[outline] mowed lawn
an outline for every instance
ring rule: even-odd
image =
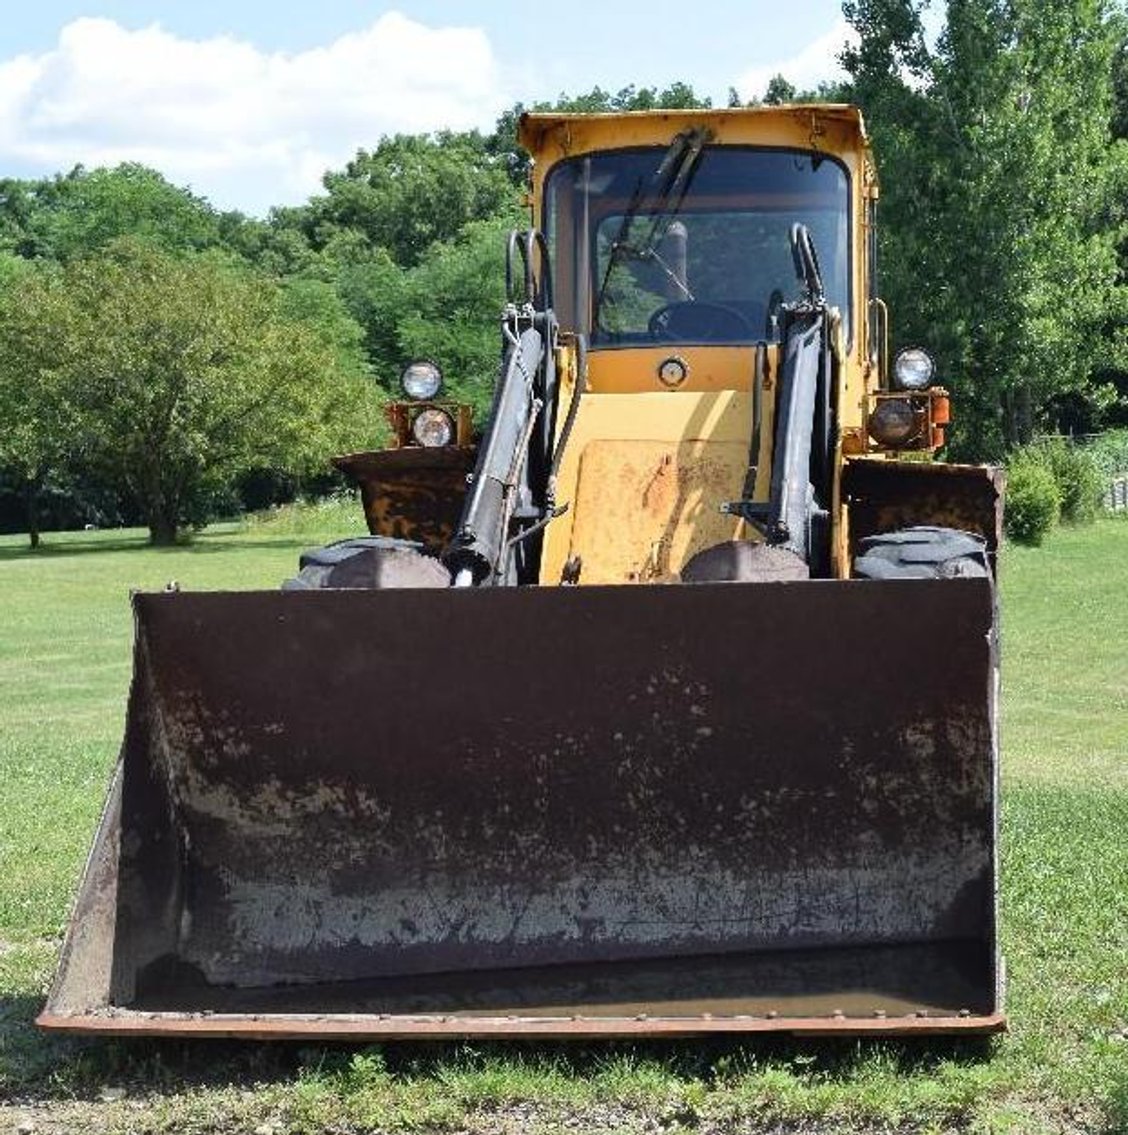
[[[157,589],[174,579],[190,590],[272,588],[293,571],[300,549],[340,536],[360,522],[359,509],[314,511],[295,520],[212,527],[183,549],[150,550],[142,532],[50,534],[37,554],[16,538],[0,538],[0,1132],[115,1131],[269,1132],[651,1130],[1128,1132],[1128,520],[1106,519],[1091,527],[1055,532],[1041,550],[1006,548],[1003,559],[1004,666],[1003,935],[1008,967],[1010,1033],[994,1041],[728,1041],[590,1045],[393,1045],[376,1047],[164,1042],[61,1041],[38,1034],[30,1023],[40,1006],[121,735],[130,664],[130,588]]]

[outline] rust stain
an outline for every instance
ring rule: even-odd
[[[335,457],[332,462],[359,485],[369,533],[422,542],[428,547],[443,548],[451,537],[460,517],[467,489],[467,478],[473,470],[476,452],[473,447],[445,447],[441,448],[406,447],[397,449]]]
[[[214,1039],[283,1040],[306,1037],[328,1040],[447,1038],[454,1039],[484,1039],[488,1038],[591,1039],[621,1037],[689,1037],[716,1034],[781,1033],[808,1036],[867,1036],[990,1034],[1005,1031],[1005,1018],[997,1013],[942,1017],[876,1015],[870,1019],[823,1017],[757,1017],[753,1016],[622,1019],[600,1019],[578,1015],[551,1019],[508,1016],[500,1018],[455,1016],[427,1017],[367,1014],[269,1016],[211,1013],[203,1015],[125,1011],[116,1016],[41,1014],[36,1023],[45,1030],[114,1036],[151,1036],[182,1035]]]
[[[627,440],[590,442],[584,449],[580,464],[570,554],[583,557],[585,583],[672,582],[693,553],[735,537],[738,523],[718,510],[721,502],[740,497],[747,465],[747,443],[690,441],[678,443]]]

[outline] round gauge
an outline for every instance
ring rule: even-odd
[[[688,366],[684,359],[674,356],[663,360],[658,366],[658,377],[662,384],[669,388],[677,388],[684,383],[688,375]]]

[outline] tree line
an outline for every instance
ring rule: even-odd
[[[72,171],[48,179],[0,179],[0,525],[36,536],[41,527],[144,522],[157,543],[211,517],[328,486],[327,455],[377,445],[384,437],[380,412],[406,358],[423,355],[442,362],[453,396],[485,407],[496,367],[505,233],[528,222],[521,203],[529,162],[515,139],[521,105],[502,113],[493,130],[384,137],[323,179],[323,190],[301,206],[276,208],[264,220],[224,211],[141,165]],[[875,142],[882,188],[879,224],[881,290],[893,314],[894,345],[928,346],[959,406],[948,455],[965,460],[998,459],[1039,432],[1092,432],[1128,421],[1126,335],[1128,52],[1122,11],[1104,0],[948,0],[938,27],[925,0],[849,0],[842,7],[858,38],[844,53],[845,81],[801,92],[779,75],[767,86],[762,102],[817,100],[860,103]],[[533,108],[580,111],[709,106],[689,85],[593,92]]]

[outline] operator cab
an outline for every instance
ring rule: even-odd
[[[807,226],[819,255],[828,302],[850,327],[850,182],[845,166],[832,156],[797,150],[740,145],[710,145],[708,131],[697,127],[678,134],[667,148],[654,146],[596,152],[558,161],[545,175],[544,220],[555,269],[555,297],[562,328],[585,333],[593,350],[682,344],[743,345],[780,340],[780,305],[797,297],[797,280],[789,233],[796,223]]]

